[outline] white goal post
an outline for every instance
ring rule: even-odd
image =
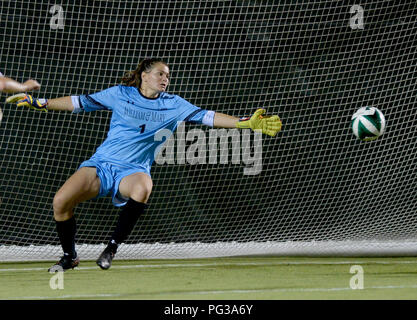
[[[415,2],[361,1],[361,5],[328,0],[312,1],[273,0],[205,1],[186,0],[94,1],[88,4],[52,5],[50,1],[23,1],[2,1],[0,11],[0,73],[19,81],[35,78],[43,85],[33,96],[47,98],[93,93],[117,84],[126,71],[135,69],[141,58],[160,57],[168,62],[172,75],[169,91],[202,108],[241,117],[250,115],[261,107],[283,119],[282,131],[275,137],[261,136],[242,130],[219,130],[187,123],[175,134],[170,157],[166,148],[151,170],[154,185],[149,208],[117,255],[118,259],[184,258],[253,255],[317,255],[338,256],[417,255],[417,116],[416,111],[417,71],[416,67],[417,11]],[[101,111],[75,115],[63,112],[41,113],[4,104],[7,94],[0,95],[0,261],[55,260],[62,254],[53,219],[52,202],[55,193],[81,162],[88,159],[106,138],[111,112]],[[107,197],[84,202],[76,208],[77,232],[77,251],[82,259],[97,259],[115,226],[118,210]],[[387,131],[374,142],[362,142],[355,138],[350,128],[350,118],[358,108],[373,105],[385,114]]]

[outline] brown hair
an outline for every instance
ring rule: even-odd
[[[152,68],[155,63],[162,63],[168,66],[166,62],[161,59],[156,58],[153,58],[149,59],[145,59],[140,62],[138,66],[135,70],[126,72],[124,76],[123,76],[121,80],[121,84],[128,86],[133,86],[139,88],[141,87],[142,80],[141,76],[143,71],[144,72],[149,72]]]

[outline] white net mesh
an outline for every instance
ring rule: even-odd
[[[243,170],[251,165],[241,157],[238,163],[232,161],[232,141],[226,163],[220,161],[220,145],[213,165],[209,160],[209,127],[198,127],[207,139],[206,163],[192,165],[188,163],[154,164],[152,171],[154,186],[149,209],[118,253],[118,259],[155,258],[173,258],[253,254],[363,254],[417,254],[416,139],[416,7],[415,2],[371,1],[362,4],[363,26],[357,10],[351,13],[354,1],[348,5],[335,1],[177,1],[152,1],[81,1],[76,4],[57,6],[49,1],[2,1],[0,10],[1,72],[20,81],[33,77],[42,84],[41,90],[33,95],[46,98],[93,93],[117,84],[125,71],[134,69],[143,57],[161,57],[169,63],[172,75],[170,91],[203,108],[238,116],[248,116],[259,107],[265,107],[269,114],[278,114],[283,122],[283,130],[276,138],[262,137],[262,171],[246,176]],[[2,94],[3,117],[0,124],[0,260],[31,260],[56,259],[61,253],[52,213],[52,200],[55,193],[81,162],[89,158],[105,138],[111,114],[107,112],[96,112],[77,115],[61,112],[38,113],[3,104],[6,96]],[[116,221],[118,211],[107,197],[82,203],[75,211],[78,227],[76,248],[83,259],[95,259],[110,236]],[[366,105],[378,107],[387,119],[387,130],[380,139],[365,144],[354,138],[350,130],[350,117],[358,109]],[[193,141],[185,141],[185,153],[193,145]],[[197,127],[186,124],[186,134]]]

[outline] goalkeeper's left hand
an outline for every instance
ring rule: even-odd
[[[265,134],[270,136],[274,136],[281,130],[282,124],[280,119],[277,115],[271,116],[262,116],[266,111],[263,109],[259,109],[249,118],[241,118],[236,124],[236,128],[250,128],[255,131],[258,130]]]
[[[30,95],[24,94],[25,93],[21,93],[9,97],[6,99],[6,103],[16,103],[19,107],[23,106],[39,111],[43,111],[47,112],[47,99],[37,99]]]

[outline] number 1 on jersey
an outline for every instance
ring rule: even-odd
[[[141,134],[144,133],[146,124],[144,124],[138,127],[142,130],[140,132]]]

